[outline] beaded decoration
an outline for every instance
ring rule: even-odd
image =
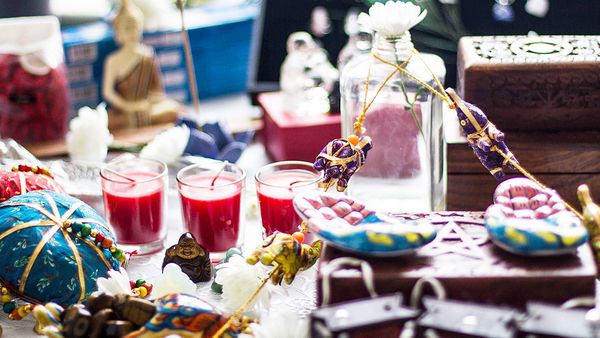
[[[0,262],[0,279],[6,288],[24,299],[33,303],[55,302],[65,306],[83,301],[94,291],[97,278],[106,275],[109,270],[118,269],[127,260],[127,254],[116,246],[114,236],[101,217],[90,207],[83,202],[72,197],[49,191],[35,191],[20,196],[16,196],[0,205],[0,254],[3,258]]]

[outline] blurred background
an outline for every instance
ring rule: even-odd
[[[210,98],[237,93],[270,91],[278,89],[279,71],[286,54],[285,42],[290,33],[301,30],[308,31],[326,50],[334,66],[339,52],[348,39],[344,29],[344,21],[349,10],[365,11],[376,0],[265,0],[261,1],[231,0],[188,0],[186,4],[186,20],[189,31],[200,98]],[[440,55],[445,62],[447,71],[446,86],[454,86],[456,81],[456,51],[458,38],[466,35],[529,34],[600,34],[600,0],[412,0],[429,11],[428,18],[413,31],[413,40],[419,50]],[[110,22],[119,3],[114,0],[23,0],[0,2],[0,17],[6,17],[55,14],[60,19],[72,101],[72,112],[83,106],[94,106],[100,102],[101,75],[104,57],[116,49]],[[190,103],[190,98],[181,39],[178,34],[179,24],[176,7],[172,0],[135,0],[146,16],[145,42],[155,48],[159,57],[167,95],[181,102]],[[325,27],[315,28],[314,19],[325,20]],[[161,19],[152,18],[152,13],[162,13]]]

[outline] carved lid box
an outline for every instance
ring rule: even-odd
[[[600,36],[480,36],[462,38],[459,43],[458,60],[458,92],[465,100],[479,106],[502,131],[526,131],[592,130],[600,128]]]

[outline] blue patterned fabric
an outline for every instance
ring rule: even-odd
[[[49,191],[37,191],[14,197],[0,205],[0,269],[0,277],[9,289],[29,301],[40,303],[54,302],[63,305],[73,304],[87,297],[96,290],[96,279],[107,275],[109,269],[119,270],[120,262],[112,256],[110,250],[101,248],[89,235],[84,238],[81,233],[66,230],[74,224],[87,225],[114,241],[115,237],[108,229],[104,220],[89,206],[75,198]],[[83,273],[83,286],[80,280],[76,256],[65,236],[71,240],[81,258]],[[39,253],[32,263],[30,272],[26,277],[24,287],[20,288],[24,273],[38,244],[40,249]],[[60,220],[75,203],[79,205],[65,223]],[[38,208],[44,210],[55,219],[58,213],[61,228]],[[24,224],[39,224],[14,231],[14,229]],[[47,239],[47,244],[39,243]],[[50,237],[52,231],[56,232]]]

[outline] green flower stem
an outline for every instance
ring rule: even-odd
[[[412,102],[410,100],[405,86],[402,78],[402,74],[398,74],[400,75],[400,86],[403,94],[405,98],[406,104],[405,109],[409,108],[416,125],[417,126],[422,137],[424,142],[426,142],[425,136],[422,127],[422,125],[417,116],[415,111],[414,110],[414,105],[416,102],[418,97],[422,91],[421,87],[416,93]],[[397,64],[399,65],[401,64],[397,59]]]

